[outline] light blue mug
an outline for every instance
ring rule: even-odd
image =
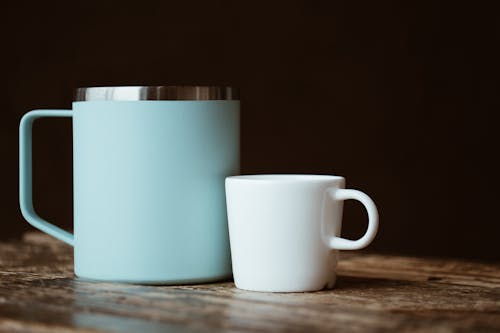
[[[75,273],[78,277],[97,280],[152,284],[166,284],[204,282],[222,279],[231,276],[231,268],[224,189],[224,177],[239,174],[239,97],[236,89],[228,87],[176,86],[143,87],[98,87],[77,89],[73,110],[34,110],[24,115],[20,123],[20,206],[24,218],[35,227],[73,246]],[[73,117],[74,210],[74,235],[40,218],[34,210],[32,200],[32,123],[39,117]]]

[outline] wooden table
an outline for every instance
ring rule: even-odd
[[[343,253],[338,269],[339,277],[336,289],[311,293],[255,293],[236,289],[231,281],[209,284],[182,286],[145,286],[81,281],[73,277],[72,248],[39,233],[28,233],[22,242],[0,242],[0,332],[94,332],[109,331],[132,332],[278,332],[500,332],[500,265],[452,260],[444,260],[359,253]]]

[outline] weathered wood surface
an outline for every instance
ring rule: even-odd
[[[276,294],[250,292],[236,289],[232,282],[182,286],[145,286],[82,281],[74,278],[72,263],[72,249],[57,241],[37,233],[28,233],[23,242],[0,243],[0,332],[92,332],[111,331],[144,333],[149,332],[344,332],[500,332],[500,265],[450,260],[441,260],[357,253],[343,254],[338,268],[339,277],[336,289],[311,293]]]

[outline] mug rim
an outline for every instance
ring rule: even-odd
[[[232,181],[257,182],[278,182],[282,183],[287,182],[314,182],[335,181],[344,180],[345,178],[341,176],[331,175],[309,174],[249,174],[247,175],[242,175],[230,176],[226,177],[226,181]]]
[[[232,86],[174,85],[159,85],[155,86],[105,86],[83,87],[75,89],[74,98],[74,102],[97,101],[132,101],[155,100],[179,100],[188,101],[225,100],[239,100],[239,89]]]

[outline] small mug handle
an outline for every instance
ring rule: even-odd
[[[33,206],[32,195],[32,125],[35,120],[42,117],[72,117],[72,110],[34,110],[25,114],[20,121],[19,134],[19,201],[22,214],[26,221],[35,227],[44,232],[72,246],[74,245],[74,235],[44,220],[36,214]]]
[[[330,221],[322,221],[322,231],[323,239],[327,246],[333,249],[340,250],[355,250],[363,248],[369,245],[375,237],[378,229],[378,212],[375,204],[370,197],[361,191],[350,189],[345,189],[331,188],[327,190],[327,194],[334,200],[345,200],[352,199],[360,201],[366,208],[368,215],[368,226],[364,235],[359,240],[351,240],[336,236],[326,236],[326,224]]]

